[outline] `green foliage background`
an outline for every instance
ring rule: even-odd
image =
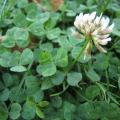
[[[0,120],[74,120],[120,120],[120,107],[119,109],[120,101],[120,4],[119,0],[65,0],[63,5],[62,4],[57,12],[53,10],[49,0],[44,0],[40,3],[29,2],[26,0],[0,0],[0,37],[1,41],[0,42],[0,109]],[[100,53],[94,48],[92,52],[92,59],[88,58],[85,61],[82,54],[73,67],[69,70],[72,62],[76,57],[84,43],[84,40],[79,40],[71,35],[71,30],[74,26],[74,22],[75,16],[82,12],[86,13],[96,11],[97,11],[97,14],[103,13],[104,16],[108,16],[116,24],[112,34],[112,41],[106,47],[108,51],[106,54]]]

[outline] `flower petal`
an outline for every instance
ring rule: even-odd
[[[103,23],[102,25],[102,29],[105,29],[108,25],[110,21],[110,19],[108,18],[106,18]]]
[[[100,46],[98,42],[94,41],[94,43],[97,48],[100,52],[102,52],[106,53],[107,51],[101,46]]]
[[[114,23],[108,27],[108,30],[107,28],[108,33],[112,32],[112,31],[114,27]]]
[[[96,10],[95,12],[91,13],[89,17],[90,17],[90,21],[94,20],[96,15]]]

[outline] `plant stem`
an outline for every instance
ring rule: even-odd
[[[68,85],[63,89],[64,90],[57,93],[51,94],[50,96],[52,97],[60,95],[66,91],[68,89],[69,85]]]
[[[0,18],[2,18],[2,14],[4,9],[7,2],[7,0],[4,0],[3,5],[0,12]]]
[[[107,70],[105,71],[106,75],[107,85],[107,91],[109,91],[109,87],[110,83],[108,75],[108,71]]]
[[[111,1],[112,0],[107,0],[106,4],[102,7],[101,12],[102,13],[104,13],[107,7]]]
[[[86,41],[83,46],[80,50],[77,56],[71,64],[67,71],[66,70],[66,74],[64,75],[68,75],[67,74],[73,67],[77,61],[81,56],[87,45],[89,41],[90,40],[86,40]]]
[[[88,39],[87,39],[84,44],[82,48],[80,49],[79,53],[75,59],[76,60],[72,60],[74,61],[72,62],[70,67],[66,70],[65,75],[66,77],[68,73],[73,67],[82,54],[86,47],[89,41]],[[69,87],[69,85],[67,85],[63,90],[63,91],[56,93],[55,93],[49,96],[56,96],[61,94],[65,92]]]
[[[48,9],[40,4],[37,0],[33,0],[33,1],[38,7],[40,9],[44,11],[48,11]]]
[[[95,82],[96,84],[100,89],[103,93],[104,97],[105,101],[106,99],[106,88],[99,83],[100,82]]]
[[[87,99],[87,98],[80,94],[80,92],[79,92],[75,89],[73,88],[74,91],[82,98],[86,101],[89,102],[91,102],[91,100]]]
[[[30,69],[33,63],[33,61],[30,65],[29,63],[27,70],[24,75],[19,85],[19,91],[21,89],[23,84],[24,84],[25,78],[28,74],[28,72]]]
[[[110,51],[115,48],[116,44],[120,43],[119,42],[119,39],[117,42],[113,43],[112,47],[107,50]]]

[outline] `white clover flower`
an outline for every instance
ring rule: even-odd
[[[75,21],[74,22],[75,27],[77,28],[77,32],[76,32],[78,35],[78,32],[86,37],[89,38],[89,41],[85,49],[85,54],[90,55],[91,55],[92,44],[94,43],[98,50],[100,50],[102,52],[107,52],[102,46],[102,45],[106,45],[109,41],[111,41],[110,33],[112,32],[114,25],[114,23],[109,26],[110,20],[107,16],[106,18],[102,16],[102,13],[100,16],[96,16],[96,12],[92,12],[91,14],[85,14],[81,13],[77,16],[76,17]]]

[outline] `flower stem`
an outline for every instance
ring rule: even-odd
[[[73,67],[79,58],[82,54],[86,47],[89,41],[88,39],[87,39],[84,44],[82,48],[80,50],[78,55],[77,56],[73,61],[68,69],[66,70],[65,75],[66,77],[68,73]],[[68,85],[64,87],[63,91],[61,91],[57,93],[52,94],[50,95],[51,97],[60,95],[66,91],[69,87],[69,85]]]
[[[112,0],[107,0],[106,4],[101,8],[101,13],[104,13],[107,7],[111,1]]]
[[[72,69],[75,64],[82,54],[86,47],[89,41],[90,40],[86,40],[86,41],[83,46],[80,50],[77,56],[73,61],[70,66],[66,72],[66,74]]]

